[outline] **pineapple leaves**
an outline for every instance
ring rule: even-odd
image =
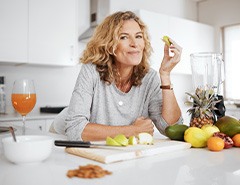
[[[193,100],[193,102],[188,101],[185,103],[192,105],[193,107],[189,108],[187,112],[193,116],[191,117],[200,117],[201,119],[206,118],[210,119],[213,118],[213,110],[217,110],[216,105],[217,103],[221,101],[222,100],[217,100],[213,88],[208,87],[204,88],[198,88],[196,89],[194,94],[191,94],[187,92],[185,93],[191,97],[189,98]]]
[[[185,93],[190,96],[194,101],[195,102],[190,102],[188,101],[187,103],[195,104],[193,103],[196,102],[196,104],[200,104],[200,102],[198,96],[194,94],[191,94],[187,92]]]

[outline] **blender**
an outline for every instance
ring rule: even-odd
[[[215,119],[215,121],[220,118],[224,116],[225,116],[225,110],[223,94],[224,69],[224,65],[221,53],[203,52],[199,52],[201,53],[192,53],[190,56],[191,65],[192,73],[192,79],[194,91],[196,88],[200,88],[211,87],[214,91],[215,99],[218,100],[222,100],[215,105],[216,109],[213,112]]]

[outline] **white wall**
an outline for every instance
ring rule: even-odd
[[[138,0],[111,0],[110,5],[110,9],[111,13],[120,10],[131,10],[142,9],[155,12],[169,15],[188,19],[192,20],[197,21],[197,4],[195,1],[189,0]]]
[[[23,65],[17,66],[6,66],[0,65],[0,76],[5,76],[5,82],[6,86],[5,91],[7,95],[7,109],[8,113],[14,111],[11,104],[11,93],[14,80],[17,79],[29,78],[34,80],[37,97],[37,102],[34,111],[39,110],[39,107],[48,105],[49,106],[66,106],[69,102],[78,73],[79,73],[80,65],[73,67],[68,67],[64,68],[60,67],[53,67],[31,66],[27,66]]]
[[[240,0],[209,0],[201,2],[198,6],[199,8],[199,13],[198,17],[199,21],[200,22],[213,25],[216,29],[216,37],[215,41],[216,51],[218,52],[222,52],[221,47],[221,28],[225,26],[236,24],[240,24]]]
[[[40,106],[63,106],[68,105],[75,82],[80,68],[79,66],[73,67],[55,67],[33,66],[23,65],[19,66],[0,64],[0,75],[4,75],[6,79],[7,107],[9,113],[13,111],[10,99],[10,96],[13,83],[14,80],[20,78],[30,78],[34,80],[36,87],[38,100],[34,111],[38,111]],[[141,0],[120,0],[122,1],[111,0],[111,11],[124,10],[128,9],[129,10],[144,9],[160,13],[176,16],[193,20],[197,20],[197,5],[194,1],[188,0],[147,0],[149,1]],[[190,75],[173,75],[172,79],[176,95],[180,101],[180,106],[183,107],[183,112],[185,115],[185,106],[184,108],[185,94],[184,96],[185,91],[191,91],[192,84]],[[79,34],[83,33],[87,29],[89,25],[89,0],[79,0]],[[81,53],[85,46],[83,43],[79,43],[79,53]]]

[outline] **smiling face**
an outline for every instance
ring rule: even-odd
[[[132,67],[138,65],[142,60],[143,52],[145,44],[144,42],[143,33],[138,23],[132,19],[130,20],[125,20],[120,30],[117,47],[116,47],[114,59],[115,59],[116,65],[123,67],[123,66],[128,67]]]

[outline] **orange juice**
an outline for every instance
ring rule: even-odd
[[[34,107],[36,103],[36,94],[12,94],[12,104],[14,108],[17,112],[23,116],[26,116]]]

